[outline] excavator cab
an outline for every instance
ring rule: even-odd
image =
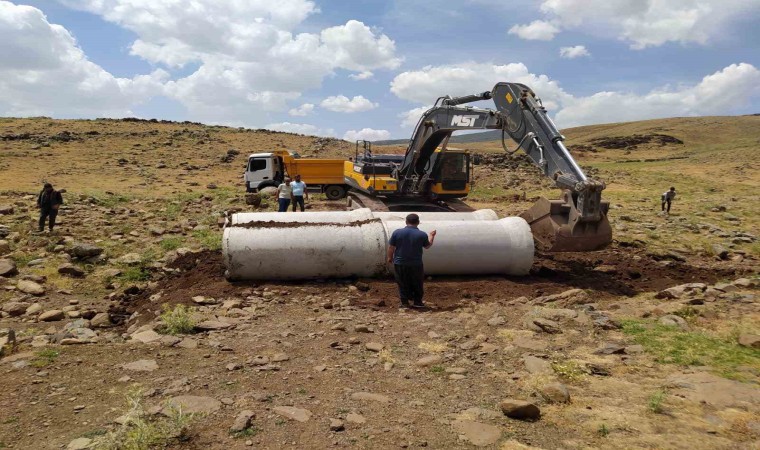
[[[441,200],[466,197],[469,193],[472,185],[471,180],[472,167],[470,155],[468,151],[448,149],[449,150],[438,149],[431,157],[430,162],[433,168],[429,178],[429,188],[425,190],[430,193],[431,199],[436,200]]]

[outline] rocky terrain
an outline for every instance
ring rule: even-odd
[[[185,123],[100,120],[0,119],[0,391],[0,449],[156,448],[211,449],[234,448],[594,448],[751,449],[760,446],[760,346],[758,162],[735,155],[752,155],[760,141],[760,117],[677,119],[566,129],[569,144],[587,173],[607,181],[615,241],[609,249],[595,253],[538,255],[529,277],[433,278],[426,284],[429,312],[399,310],[392,279],[324,280],[317,282],[228,283],[223,276],[218,220],[228,211],[249,210],[240,181],[246,153],[286,147],[308,156],[352,156],[354,145],[331,139]],[[479,155],[471,204],[512,215],[528,207],[536,197],[557,195],[522,157],[505,158],[496,142],[466,147]],[[35,195],[44,179],[67,191],[58,229],[52,234],[36,234]],[[659,214],[659,194],[673,184],[679,193],[670,217]],[[341,209],[343,204],[316,197],[310,209]],[[259,209],[275,208],[266,198]]]

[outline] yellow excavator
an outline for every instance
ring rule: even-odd
[[[441,97],[420,118],[404,155],[373,155],[370,142],[358,140],[356,159],[344,163],[345,184],[349,186],[348,205],[350,209],[368,208],[373,211],[443,211],[466,212],[474,210],[461,200],[469,194],[471,186],[471,158],[468,152],[446,148],[452,133],[464,130],[490,129],[501,130],[502,147],[510,154],[520,150],[526,153],[539,169],[563,191],[560,200],[541,199],[520,216],[529,223],[538,248],[548,252],[592,251],[602,249],[611,242],[611,229],[607,216],[609,203],[600,199],[605,183],[586,177],[563,143],[564,138],[547,114],[542,102],[528,86],[519,83],[499,82],[491,91],[460,97]],[[466,104],[485,100],[494,100],[495,109],[479,108]],[[514,149],[507,148],[507,137],[517,143]]]

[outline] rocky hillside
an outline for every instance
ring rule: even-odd
[[[755,448],[760,438],[760,344],[758,163],[750,158],[760,141],[760,117],[674,119],[567,129],[568,144],[588,174],[606,181],[615,241],[604,252],[538,255],[529,277],[437,277],[426,282],[427,312],[400,311],[392,279],[355,279],[294,283],[231,283],[224,280],[218,219],[227,212],[247,209],[240,179],[247,153],[285,147],[310,156],[351,156],[355,147],[343,141],[265,131],[148,121],[0,119],[0,392],[0,449],[236,448],[599,448],[632,449]],[[538,195],[558,195],[523,157],[505,157],[497,143],[478,143],[465,146],[479,155],[471,204],[510,215],[527,208]],[[67,191],[57,231],[36,235],[35,195],[44,179]],[[660,215],[659,194],[673,184],[679,191],[671,215]],[[344,205],[315,197],[311,210],[341,209]],[[266,198],[259,210],[275,208]]]

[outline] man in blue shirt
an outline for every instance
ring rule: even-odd
[[[399,294],[402,307],[409,307],[411,299],[413,308],[425,308],[422,300],[424,291],[423,286],[424,282],[423,249],[429,249],[433,244],[436,234],[435,230],[428,234],[418,229],[419,219],[418,214],[409,214],[406,218],[406,227],[394,231],[389,241],[389,246],[387,252],[387,262],[394,264],[394,275],[399,288]]]
[[[306,189],[306,184],[301,181],[301,175],[295,175],[295,181],[291,182],[290,185],[292,189],[293,205],[293,212],[296,212],[296,208],[300,205],[301,212],[304,212],[305,207],[304,196],[308,199],[308,193]]]

